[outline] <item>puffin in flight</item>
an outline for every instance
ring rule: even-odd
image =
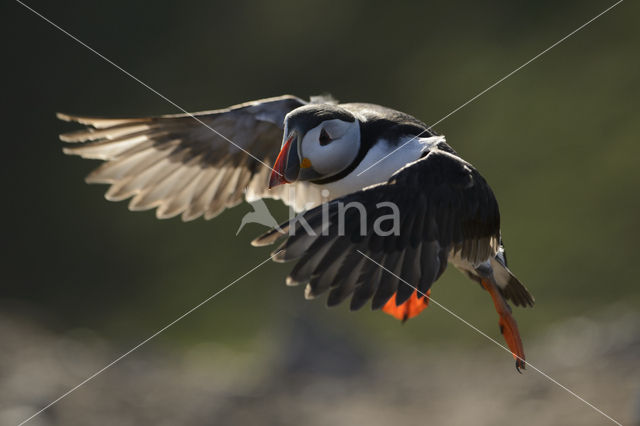
[[[508,302],[518,306],[534,306],[534,297],[509,269],[501,238],[499,209],[495,196],[482,175],[424,123],[407,114],[377,105],[364,103],[339,103],[329,97],[312,97],[310,102],[289,95],[253,101],[213,111],[142,118],[103,118],[58,114],[59,119],[85,124],[88,128],[60,135],[66,154],[105,161],[86,178],[87,182],[111,185],[105,196],[113,202],[131,198],[128,209],[136,211],[156,208],[157,218],[169,218],[179,215],[186,222],[202,216],[208,220],[245,199],[250,202],[263,198],[280,199],[300,214],[254,240],[252,245],[261,246],[284,240],[272,257],[277,262],[296,261],[286,281],[288,285],[306,284],[305,296],[310,299],[328,291],[327,305],[334,306],[349,298],[352,311],[371,301],[371,306],[406,322],[428,306],[431,287],[450,262],[490,293],[499,317],[499,327],[516,361],[516,369],[525,368],[525,357],[519,332]],[[392,229],[382,229],[381,222],[392,212]]]

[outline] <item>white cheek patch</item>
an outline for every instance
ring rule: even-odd
[[[348,167],[356,157],[360,148],[360,135],[358,122],[356,121],[350,123],[338,120],[332,120],[340,123],[329,123],[334,126],[348,127],[342,136],[332,140],[329,144],[322,146],[319,141],[320,135],[324,123],[308,131],[304,137],[301,146],[302,157],[307,158],[310,162],[313,169],[320,174],[324,176],[329,176],[338,173]]]

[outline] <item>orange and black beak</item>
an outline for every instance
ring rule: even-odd
[[[269,189],[282,184],[294,182],[298,179],[298,175],[300,171],[300,160],[298,152],[298,141],[295,132],[292,132],[284,143],[272,169],[268,185]]]

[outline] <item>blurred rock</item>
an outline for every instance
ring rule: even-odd
[[[265,425],[388,424],[507,425],[573,424],[586,425],[607,424],[607,419],[538,373],[536,367],[624,424],[638,424],[639,404],[640,315],[616,305],[588,318],[575,318],[556,325],[536,340],[527,341],[527,354],[532,363],[522,375],[516,373],[511,356],[487,341],[473,350],[449,345],[420,350],[415,347],[366,351],[351,340],[298,317],[281,336],[264,336],[254,341],[253,349],[242,352],[208,342],[179,351],[170,351],[150,342],[31,421],[30,425],[84,425],[88,424],[221,425],[258,424]],[[77,330],[60,336],[15,317],[0,320],[3,349],[0,353],[0,424],[17,424],[121,354],[89,330]]]

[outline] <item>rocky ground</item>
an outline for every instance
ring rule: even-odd
[[[205,343],[185,350],[166,351],[153,343],[132,354],[33,420],[29,425],[200,425],[204,424],[227,425],[259,424],[264,425],[421,425],[598,425],[614,424],[530,367],[523,375],[516,374],[512,362],[500,354],[500,349],[489,343],[473,351],[441,346],[429,350],[382,349],[374,355],[347,340],[337,342],[312,325],[300,323],[276,339],[272,336],[255,345],[260,351],[231,352],[228,348]],[[528,354],[534,365],[625,425],[640,424],[640,314],[611,307],[596,318],[576,318],[556,326],[536,340],[527,342]],[[0,320],[0,334],[3,349],[0,353],[0,425],[16,424],[121,354],[95,334],[77,331],[60,337],[26,320],[13,317]]]

